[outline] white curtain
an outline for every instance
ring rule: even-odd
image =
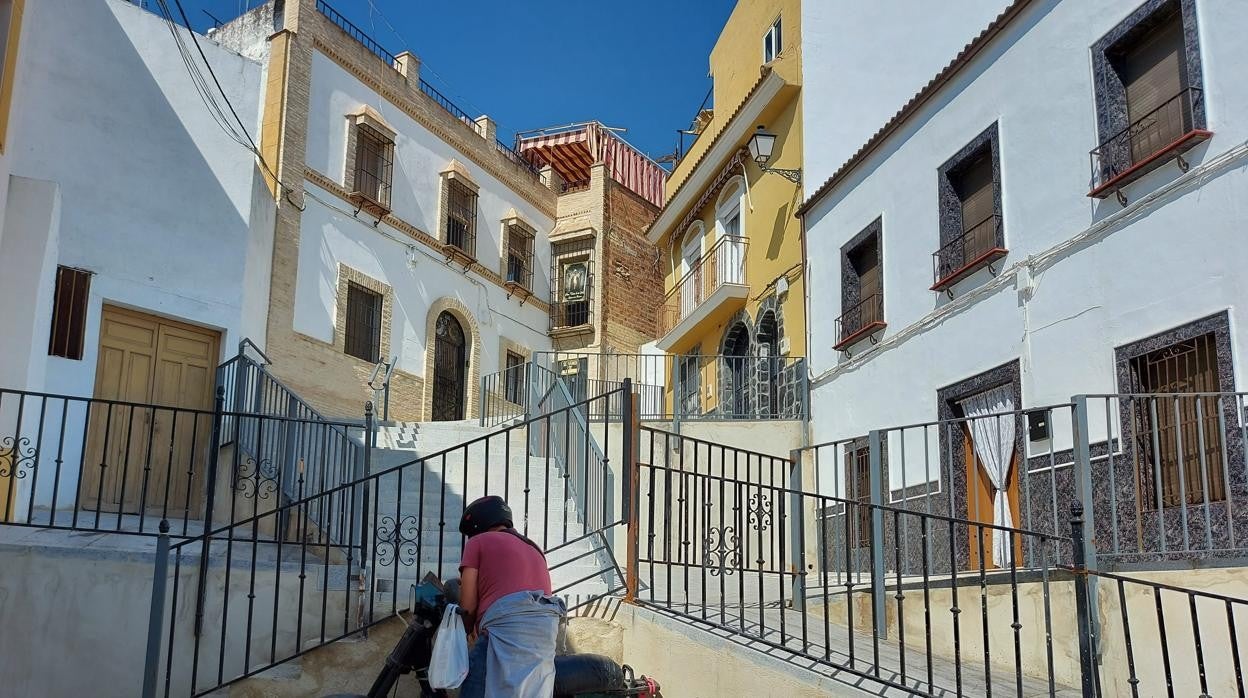
[[[997,526],[1014,527],[1007,494],[1004,488],[1008,478],[1015,445],[1015,417],[1011,413],[1014,407],[1010,386],[1006,385],[976,395],[962,401],[961,405],[967,418],[976,459],[994,488],[993,505],[993,524]],[[1009,567],[1013,552],[1007,532],[993,528],[992,545],[992,560],[997,567]]]

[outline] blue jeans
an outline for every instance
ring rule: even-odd
[[[480,633],[476,642],[469,650],[469,671],[459,690],[459,698],[485,698],[486,682],[486,667],[488,647],[488,636]]]

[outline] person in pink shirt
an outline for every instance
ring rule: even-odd
[[[536,544],[515,529],[511,510],[500,496],[486,496],[472,502],[465,510],[460,523],[460,532],[467,537],[460,566],[461,582],[460,605],[466,616],[466,625],[478,636],[470,651],[469,673],[460,689],[460,698],[480,698],[485,697],[550,698],[554,689],[554,661],[558,629],[566,610],[563,601],[553,596],[549,572],[544,554]]]

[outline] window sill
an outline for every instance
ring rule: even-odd
[[[1164,164],[1169,158],[1177,156],[1213,136],[1212,131],[1201,129],[1193,129],[1148,157],[1096,187],[1087,194],[1088,197],[1102,199],[1106,198]]]
[[[841,351],[845,349],[877,331],[886,328],[887,323],[883,321],[875,321],[868,324],[844,338],[832,346],[835,351]]]
[[[357,206],[357,212],[360,210],[366,211],[371,214],[380,219],[389,214],[391,210],[388,206],[377,201],[371,197],[361,192],[355,191],[349,193],[347,198]]]
[[[583,325],[555,327],[550,329],[550,335],[557,338],[577,336],[585,334],[593,334],[593,326],[589,324],[581,324]]]
[[[994,247],[976,257],[962,267],[939,279],[928,290],[937,291],[945,291],[964,278],[980,268],[989,265],[1008,254],[1008,250],[1001,247]]]
[[[518,296],[522,306],[528,298],[532,297],[533,293],[531,290],[522,284],[512,281],[506,281],[503,286],[507,292],[507,298],[509,299],[513,296]]]
[[[471,254],[458,246],[450,243],[444,243],[441,248],[448,260],[457,262],[463,265],[465,269],[472,267],[476,262],[475,257]]]

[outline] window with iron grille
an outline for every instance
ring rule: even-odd
[[[388,209],[390,205],[391,195],[393,152],[393,143],[381,133],[367,124],[356,124],[355,129],[355,162],[353,186],[355,192]]]
[[[1193,395],[1197,393],[1216,393],[1221,391],[1215,333],[1209,333],[1136,357],[1130,361],[1131,393],[1156,395],[1133,399],[1136,468],[1140,503],[1145,510],[1182,505],[1221,501],[1226,498],[1223,461],[1223,435],[1219,425],[1221,404],[1216,395]]]
[[[523,404],[526,369],[526,361],[524,356],[507,350],[505,360],[505,383],[504,387],[505,397],[508,402],[519,404]]]
[[[1205,125],[1200,58],[1194,0],[1148,0],[1094,45],[1092,52],[1099,143],[1093,154],[1094,174],[1101,185],[1115,178],[1122,185],[1169,160],[1156,156],[1164,151],[1178,152],[1200,141],[1193,138]]]
[[[344,349],[345,353],[370,362],[378,362],[380,354],[381,324],[383,296],[352,282],[348,282]]]
[[[552,245],[550,329],[586,326],[592,323],[592,299],[594,286],[593,251],[593,238],[583,239]]]
[[[870,506],[871,500],[870,455],[867,439],[860,439],[845,447],[846,490],[844,498],[856,504],[847,505],[847,524],[850,528],[846,535],[854,547],[868,547],[871,543],[872,510]]]
[[[465,184],[455,179],[450,179],[446,181],[447,191],[447,208],[445,220],[444,242],[475,258],[477,193]]]
[[[48,351],[49,355],[78,360],[82,360],[84,342],[87,307],[91,273],[87,271],[58,265],[56,275],[52,317]]]
[[[686,416],[697,416],[702,414],[699,385],[700,374],[699,367],[699,357],[695,355],[680,356],[678,363],[678,403],[679,414]]]
[[[532,290],[533,258],[534,237],[533,232],[523,225],[512,223],[507,226],[507,247],[505,281],[515,283],[527,290]]]

